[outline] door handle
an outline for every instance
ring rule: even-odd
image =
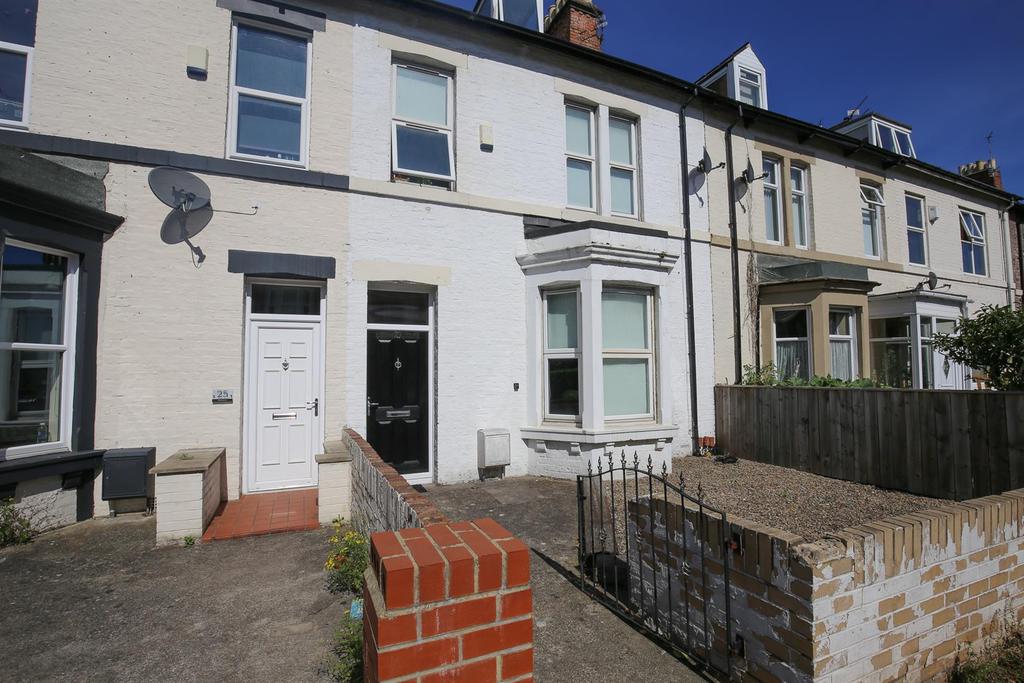
[[[306,405],[307,410],[312,409],[314,412],[314,416],[318,417],[319,401],[318,397],[312,400],[311,402],[307,402],[307,407]]]

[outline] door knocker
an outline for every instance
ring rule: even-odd
[[[282,365],[283,369],[286,371],[288,370],[290,365],[289,361],[287,359],[283,360]]]
[[[394,366],[396,370],[400,370],[402,367],[402,363],[400,359],[396,359]]]

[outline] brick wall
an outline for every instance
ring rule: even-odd
[[[371,565],[367,571],[364,592],[364,650],[365,680],[369,683],[388,681],[477,681],[531,681],[533,668],[533,636],[532,593],[529,583],[529,556],[528,547],[491,519],[470,522],[428,525],[424,528],[377,533],[371,537]]]
[[[342,439],[352,458],[352,482],[351,509],[352,523],[361,533],[369,534],[382,531],[421,527],[428,524],[442,523],[448,521],[425,495],[417,491],[392,467],[383,461],[363,437],[353,430],[346,428]]]
[[[703,656],[704,600],[707,604],[712,647],[708,659],[721,668],[725,661],[724,562],[728,553],[733,644],[744,654],[732,657],[732,677],[745,680],[838,683],[842,681],[928,680],[941,677],[954,660],[958,647],[978,642],[1003,613],[1024,620],[1024,489],[848,528],[813,543],[802,543],[794,535],[731,517],[728,530],[709,514],[700,526],[696,510],[673,503],[632,502],[629,512],[629,537],[641,540],[629,556],[632,599],[651,619],[667,620],[669,571],[673,573],[676,637],[686,642],[684,603],[689,605],[690,635],[697,654]],[[653,599],[653,584],[660,590],[657,602]]]
[[[546,32],[550,35],[572,43],[578,45],[596,50],[602,50],[602,35],[599,24],[603,16],[599,9],[589,0],[558,0],[551,9],[551,13],[546,22]]]

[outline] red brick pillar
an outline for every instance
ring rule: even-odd
[[[441,681],[470,681],[477,683],[532,680],[533,662],[532,592],[529,586],[529,556],[528,547],[493,520],[430,525],[425,528],[373,534],[371,541],[371,565],[364,590],[364,665],[366,682],[411,681],[422,683]]]

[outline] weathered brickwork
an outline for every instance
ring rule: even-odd
[[[343,438],[344,443],[352,457],[352,478],[351,509],[352,523],[360,531],[366,534],[382,531],[421,527],[428,524],[442,523],[447,521],[427,497],[414,489],[393,467],[383,461],[365,439],[352,429],[346,429]]]
[[[658,618],[666,619],[670,593],[676,624],[687,623],[683,604],[690,604],[691,636],[702,656],[704,600],[708,601],[708,620],[711,624],[711,660],[720,666],[725,662],[724,562],[728,553],[733,647],[744,655],[733,658],[732,677],[743,680],[836,683],[848,681],[926,681],[943,677],[959,647],[979,641],[1002,614],[1024,619],[1024,489],[847,528],[814,543],[801,543],[797,537],[738,518],[729,518],[729,533],[709,514],[700,526],[696,509],[687,505],[685,515],[678,504],[640,502],[630,506],[629,537],[641,540],[630,556],[631,588],[635,602],[642,596],[653,619],[653,582],[659,587]],[[668,592],[668,571],[673,571],[673,592]]]
[[[371,566],[367,569],[364,593],[364,662],[366,682],[415,681],[422,683],[441,681],[531,681],[533,668],[533,624],[528,547],[491,519],[428,526],[374,534],[371,539]]]

